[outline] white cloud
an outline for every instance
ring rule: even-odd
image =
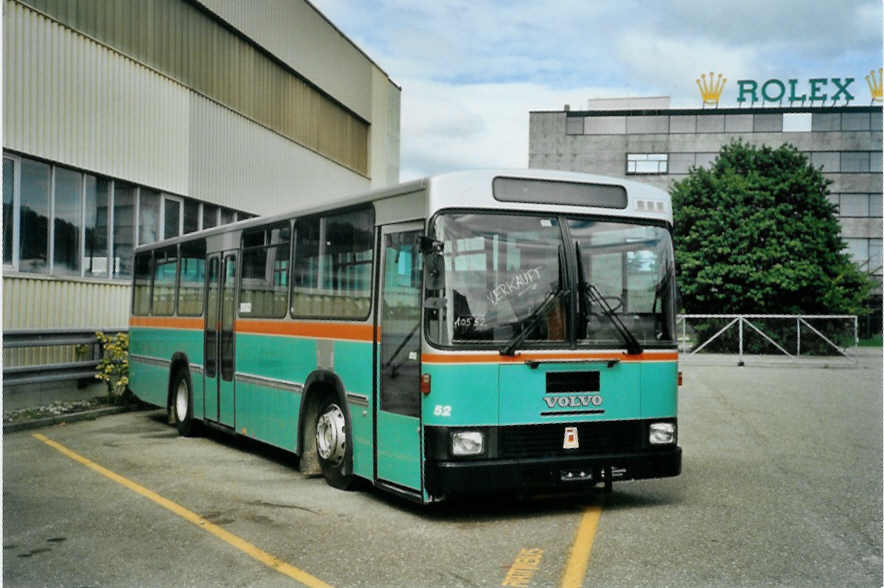
[[[646,95],[647,91],[642,89],[652,88],[659,93],[672,96],[672,106],[695,107],[700,105],[696,80],[701,74],[712,72],[724,74],[731,82],[725,86],[725,94],[733,91],[735,79],[749,77],[760,77],[764,75],[759,73],[763,60],[756,49],[752,47],[735,48],[701,39],[668,38],[658,35],[635,31],[624,33],[617,44],[617,57],[636,82],[635,95]]]
[[[566,103],[582,109],[590,96],[604,97],[623,96],[626,88],[599,88],[587,87],[564,91],[537,84],[521,83],[473,84],[467,85],[419,80],[408,80],[403,83],[402,108],[402,181],[446,171],[481,168],[523,168],[528,166],[528,128],[529,110],[561,110]]]
[[[736,104],[737,79],[856,77],[859,89],[864,74],[881,64],[882,6],[880,0],[843,0],[836,2],[797,0],[746,0],[725,5],[707,0],[671,0],[667,3],[650,3],[645,0],[561,0],[554,2],[519,0],[498,1],[438,0],[430,3],[407,0],[313,0],[328,17],[376,61],[402,89],[401,167],[403,179],[462,168],[527,166],[528,155],[528,113],[532,110],[559,110],[566,102],[579,110],[589,97],[671,95],[673,106],[700,106],[695,79],[703,72],[723,73],[728,79],[721,104]]]

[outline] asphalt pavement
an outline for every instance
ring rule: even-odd
[[[684,362],[685,383],[680,392],[680,444],[684,450],[683,474],[677,478],[614,484],[614,494],[502,498],[424,509],[371,489],[344,493],[297,472],[295,457],[263,445],[213,432],[197,438],[180,438],[160,411],[124,413],[95,420],[6,434],[3,441],[3,581],[6,586],[297,586],[287,570],[303,572],[302,583],[323,582],[333,586],[560,586],[579,553],[589,554],[583,586],[882,586],[882,375],[880,349],[849,365],[706,364]]]

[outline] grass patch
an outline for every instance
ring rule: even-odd
[[[882,347],[882,335],[878,334],[870,338],[864,339],[859,340],[859,347]]]

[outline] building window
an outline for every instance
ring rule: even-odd
[[[783,113],[782,132],[810,132],[812,129],[812,113]]]
[[[626,131],[626,116],[591,116],[586,118],[587,125],[586,128],[586,134],[624,134]]]
[[[748,133],[753,131],[753,115],[749,114],[730,114],[725,116],[725,132],[732,133]]]
[[[82,218],[82,197],[83,193],[82,174],[65,168],[55,167],[54,196],[53,233],[53,262],[52,273],[60,275],[80,275],[80,234]]]
[[[627,129],[627,133],[634,134],[665,134],[669,132],[669,116],[630,116],[626,118]]]
[[[840,170],[842,173],[847,172],[851,172],[866,173],[870,172],[870,152],[841,152],[841,166]]]
[[[870,128],[870,113],[866,112],[843,112],[841,120],[841,129],[845,131],[868,131]]]
[[[160,200],[160,196],[158,192],[142,187],[139,191],[139,224],[138,241],[139,245],[152,243],[158,240],[159,236]]]
[[[670,133],[696,133],[697,129],[697,117],[694,115],[671,115],[669,123]]]
[[[190,199],[185,199],[184,204],[183,231],[185,234],[197,231],[200,229],[200,202]]]
[[[20,242],[19,253],[19,270],[29,272],[44,273],[49,271],[49,254],[48,250],[50,201],[51,167],[41,162],[21,158],[21,180],[19,238]]]
[[[725,119],[724,115],[699,115],[697,122],[697,133],[720,133],[725,131]]]
[[[629,153],[627,156],[627,174],[663,174],[667,173],[668,163],[668,154],[637,154]]]
[[[811,163],[816,168],[821,168],[823,173],[836,173],[841,171],[840,166],[841,159],[839,152],[811,152]]]
[[[3,240],[2,244],[3,250],[3,264],[12,264],[12,260],[14,211],[14,178],[15,162],[9,158],[3,158]]]
[[[220,214],[220,221],[222,225],[229,224],[235,222],[235,211],[227,208],[222,208]]]
[[[863,193],[836,193],[829,196],[830,201],[838,207],[838,216],[844,218],[882,218],[882,193],[873,193],[869,194]]]
[[[863,238],[845,238],[846,250],[855,264],[863,271],[877,276],[882,274],[882,239],[878,238],[869,239]]]
[[[166,239],[179,236],[181,234],[182,220],[182,207],[183,203],[182,199],[168,196],[163,194],[163,233],[162,238]]]
[[[113,193],[113,246],[112,251],[113,259],[112,278],[127,278],[132,276],[132,257],[134,249],[135,221],[135,186],[130,185],[115,181]]]
[[[812,113],[812,125],[811,130],[816,132],[819,131],[841,131],[841,113]]]
[[[585,117],[566,117],[566,134],[571,135],[580,135],[584,134],[584,124]]]
[[[3,264],[13,271],[48,274],[66,277],[129,279],[132,275],[132,256],[137,241],[144,244],[198,230],[203,206],[197,201],[160,193],[153,190],[12,154],[3,155]],[[231,222],[238,217],[247,218],[248,213],[225,208],[225,219]],[[205,208],[218,219],[219,207],[206,204]]]
[[[83,269],[83,275],[87,277],[108,278],[108,240],[109,224],[110,180],[89,175],[85,175],[84,197],[85,201]]]
[[[217,206],[208,204],[203,204],[203,219],[202,228],[205,229],[212,228],[218,226],[218,220],[219,210]]]

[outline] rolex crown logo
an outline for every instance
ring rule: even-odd
[[[715,78],[714,72],[709,72],[709,76],[707,80],[706,74],[702,74],[696,81],[703,101],[703,105],[711,105],[718,106],[720,97],[727,79],[720,74]]]
[[[872,102],[878,104],[884,103],[884,87],[882,87],[882,73],[884,73],[884,68],[879,68],[877,72],[877,78],[875,70],[871,70],[869,75],[864,76],[869,86],[872,98]]]

